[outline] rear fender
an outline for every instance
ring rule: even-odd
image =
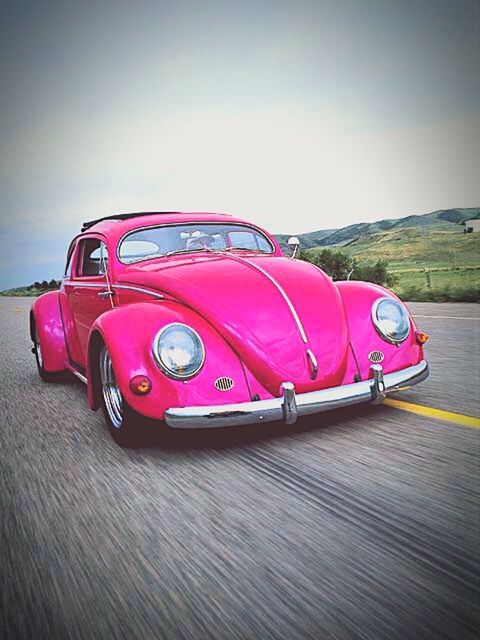
[[[423,359],[423,351],[416,341],[416,326],[410,314],[410,333],[406,340],[398,346],[387,342],[380,337],[372,322],[371,311],[374,301],[381,297],[390,296],[402,302],[393,292],[379,285],[360,281],[341,281],[335,283],[340,291],[346,314],[352,348],[356,358],[362,379],[368,378],[371,362],[368,358],[369,353],[373,351],[380,351],[385,355],[382,363],[385,373],[393,372],[418,363]]]
[[[42,351],[43,363],[43,368],[48,372],[59,372],[65,370],[65,363],[68,359],[63,325],[60,308],[60,291],[52,291],[41,295],[36,299],[32,305],[30,313],[30,335],[33,342],[35,342],[35,325],[37,329]]]
[[[251,397],[240,359],[215,328],[190,308],[176,302],[164,300],[160,301],[132,304],[116,308],[101,315],[92,326],[89,336],[88,363],[87,371],[89,403],[92,409],[98,409],[101,403],[98,363],[98,356],[103,343],[107,346],[120,390],[130,406],[141,414],[151,418],[163,419],[165,409],[172,407],[197,406],[250,401]],[[156,364],[152,350],[154,337],[162,327],[173,322],[183,323],[194,329],[202,338],[205,348],[205,361],[199,373],[191,379],[184,381],[171,379]],[[144,396],[135,395],[129,388],[130,379],[137,375],[147,375],[152,383],[152,390]],[[219,376],[230,376],[234,381],[234,387],[228,391],[217,390],[213,383]]]

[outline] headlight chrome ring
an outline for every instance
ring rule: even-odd
[[[203,366],[205,359],[205,350],[203,342],[199,334],[186,324],[174,322],[164,326],[155,336],[152,345],[152,352],[156,363],[165,374],[174,379],[181,380],[187,380],[198,374]]]
[[[405,341],[410,333],[410,317],[404,305],[392,297],[386,296],[378,299],[373,303],[371,313],[372,317],[372,321],[377,332],[383,340],[392,344],[398,345]],[[390,318],[389,315],[389,307],[390,309]]]

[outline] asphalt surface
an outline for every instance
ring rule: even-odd
[[[49,386],[38,379],[28,337],[28,299],[0,298],[1,423],[0,428],[0,616],[2,640],[41,638],[96,638],[287,639],[477,639],[480,626],[480,430],[418,416],[386,406],[342,410],[301,421],[294,426],[272,425],[226,432],[182,433],[139,450],[122,450],[112,442],[100,414],[88,410],[84,385],[77,381]],[[430,380],[397,398],[452,411],[479,416],[480,308],[477,304],[410,304],[421,328],[432,335],[426,353],[433,369]]]

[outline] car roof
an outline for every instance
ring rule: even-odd
[[[227,222],[224,218],[228,218],[228,222],[234,222],[249,224],[245,221],[225,213],[199,212],[139,212],[135,213],[123,213],[106,216],[98,219],[83,223],[81,233],[87,232],[100,232],[107,235],[111,232],[115,235],[122,235],[128,232],[142,227],[176,223],[182,224],[192,222]]]
[[[86,236],[87,237],[91,234],[97,234],[116,244],[129,233],[139,229],[163,225],[215,223],[220,224],[237,224],[249,226],[266,234],[278,251],[280,250],[274,237],[254,223],[248,221],[226,213],[200,212],[138,212],[136,213],[123,213],[106,216],[83,224],[82,232],[73,238],[71,245]]]
[[[160,211],[162,212],[138,212],[120,213],[106,216],[90,221],[84,222],[82,225],[81,232],[83,232],[102,222],[108,221],[117,222],[137,218],[156,216],[190,216],[205,215],[198,212],[193,212],[191,213],[185,212]],[[206,215],[224,216],[230,216],[230,214],[222,213],[217,213],[213,214],[209,213]]]

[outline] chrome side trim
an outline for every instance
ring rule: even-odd
[[[277,289],[284,299],[293,317],[299,332],[304,343],[308,343],[308,339],[304,327],[293,304],[285,291],[279,283],[266,271],[261,267],[240,256],[228,254],[228,257],[246,264],[264,275]]]
[[[332,388],[295,395],[292,383],[282,383],[282,397],[258,401],[223,405],[170,408],[165,411],[165,421],[171,428],[205,428],[238,426],[273,421],[283,421],[289,424],[295,423],[294,415],[303,416],[364,402],[379,402],[388,393],[399,391],[419,383],[426,379],[429,374],[428,362],[423,360],[418,364],[393,373],[380,375],[380,371],[373,369],[373,379]]]
[[[128,290],[149,295],[150,295],[158,299],[164,299],[164,295],[143,288],[130,285],[125,285],[115,284],[111,286],[114,289]]]
[[[132,285],[112,284],[111,289],[129,290],[140,293],[146,294],[154,297],[158,299],[164,299],[164,295],[146,289]],[[104,289],[108,290],[108,283],[90,283],[80,282],[69,280],[64,279],[63,282],[68,285],[77,287],[86,288],[95,288]]]
[[[79,372],[75,370],[71,369],[71,371],[79,380],[85,384],[87,384],[87,379],[84,375]]]

